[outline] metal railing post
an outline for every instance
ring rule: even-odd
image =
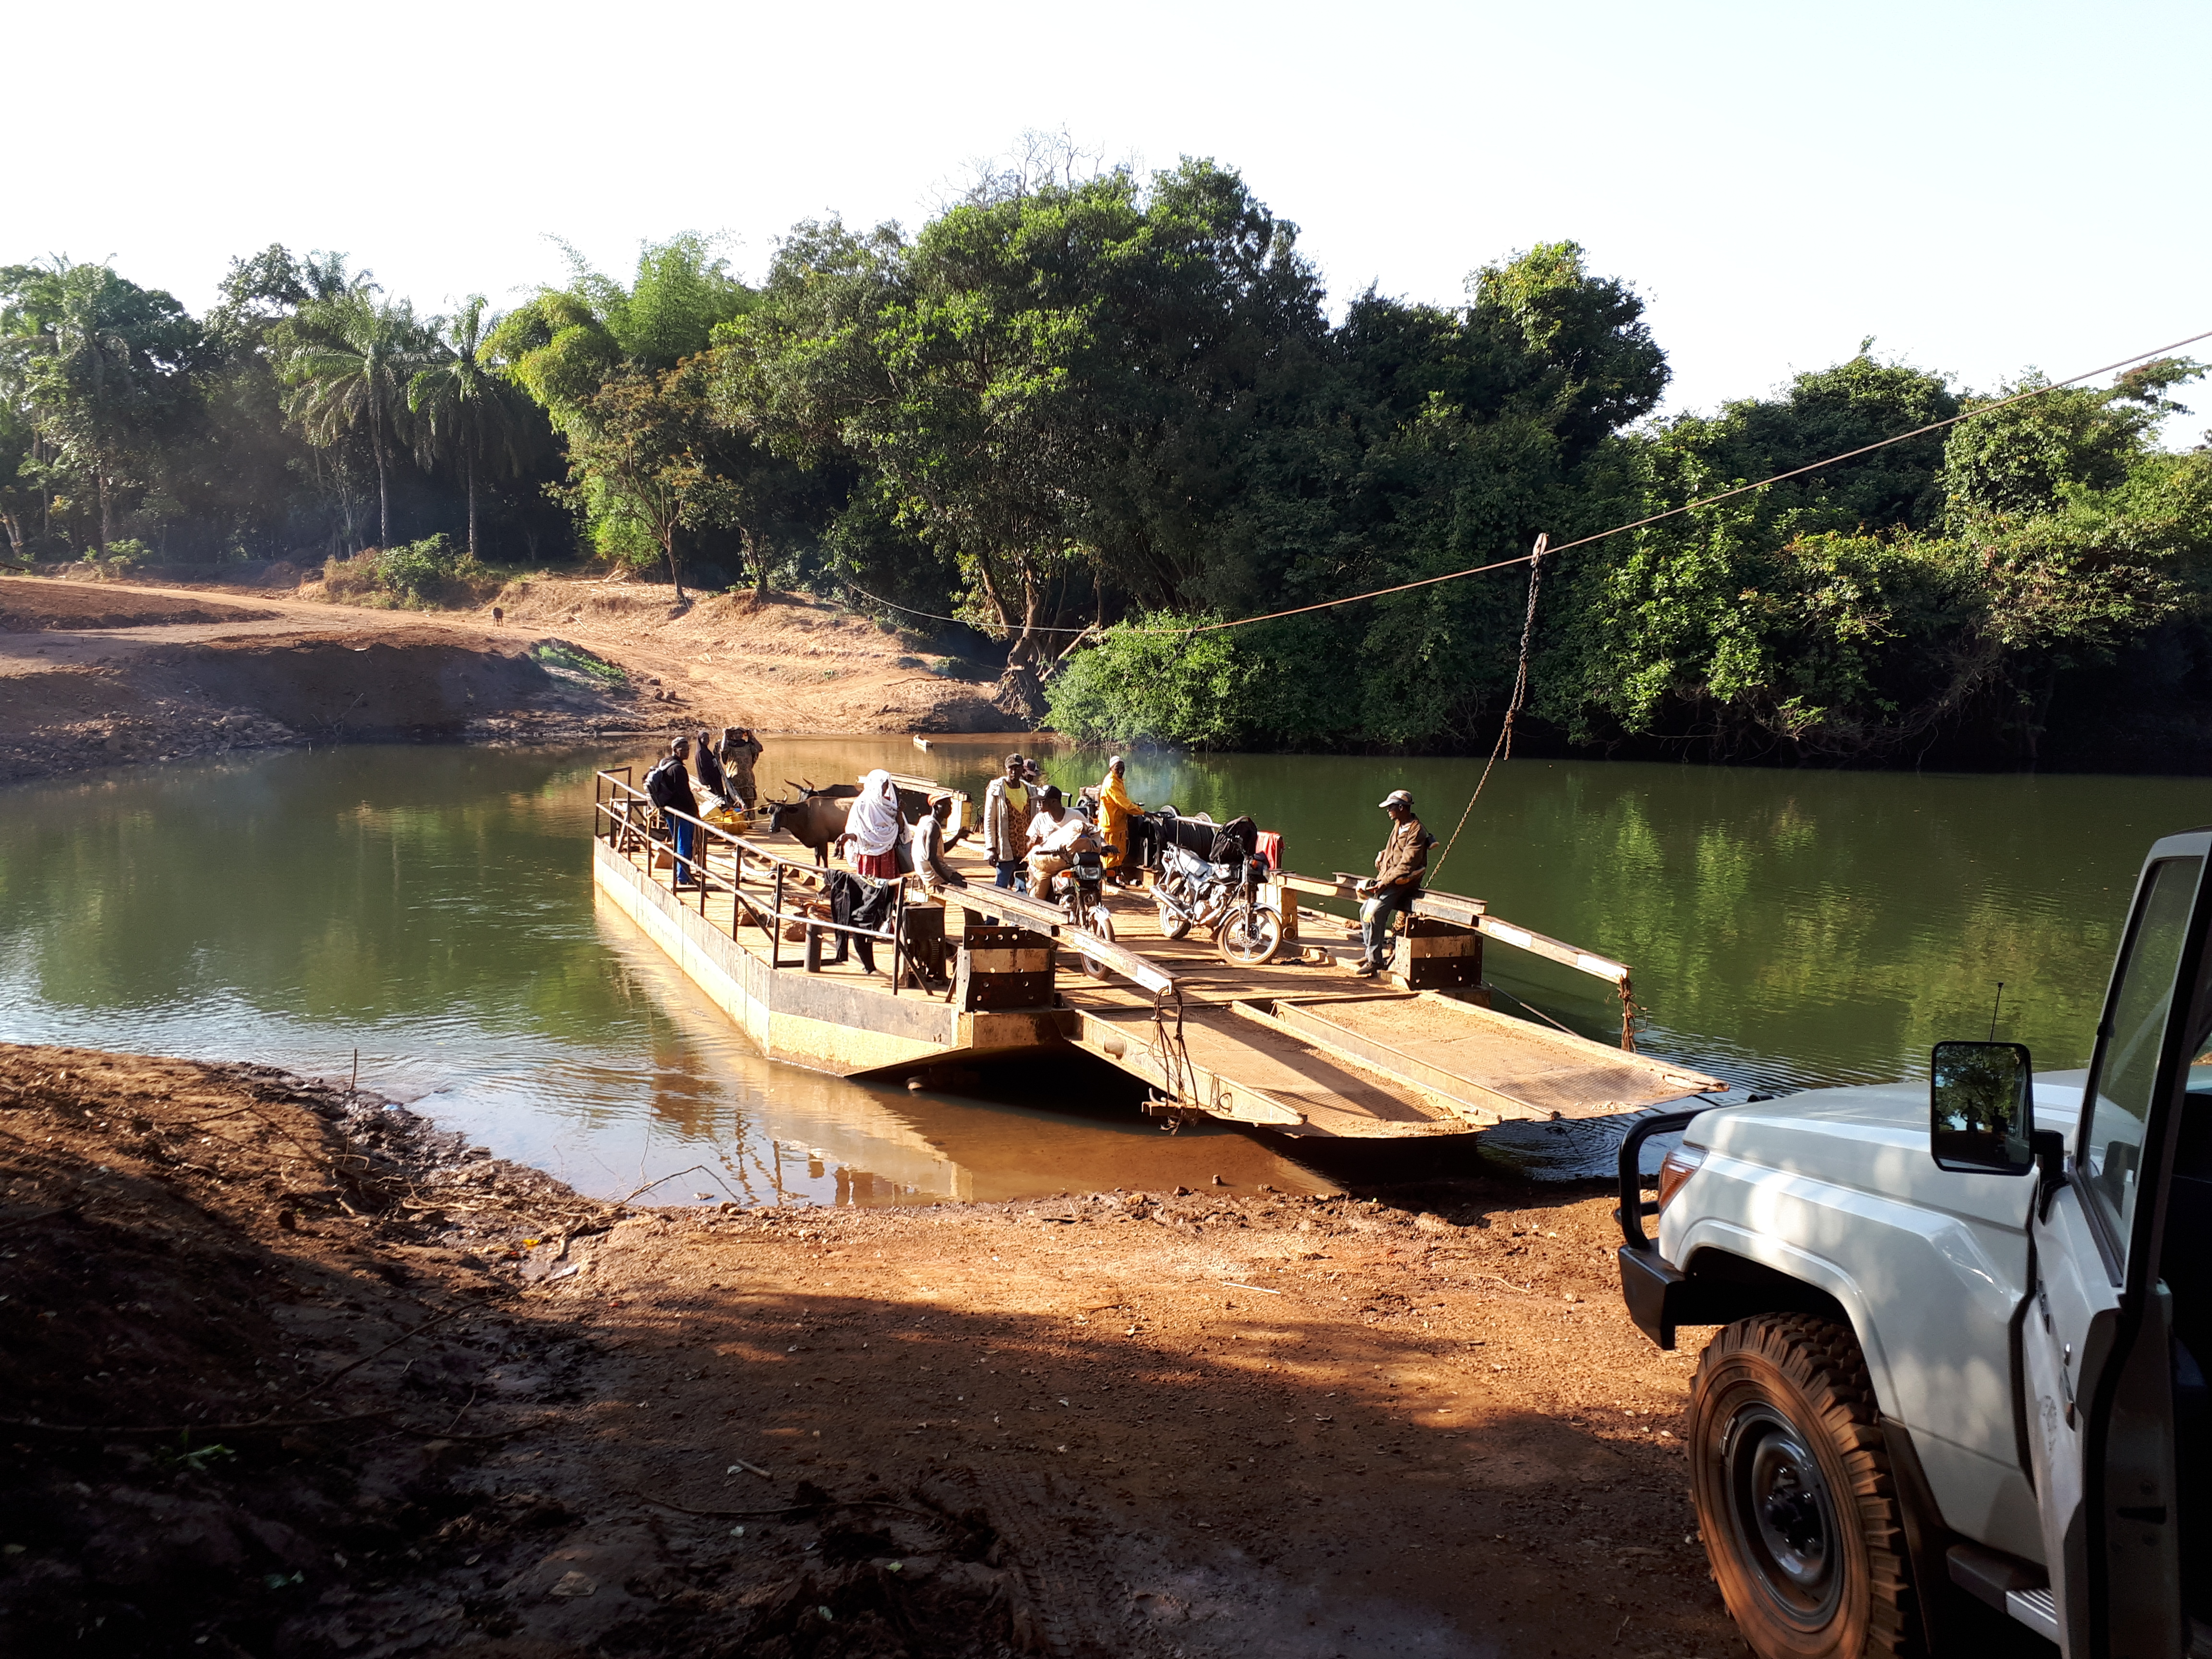
[[[906,902],[906,889],[903,877],[895,877],[897,885],[892,920],[892,931],[890,974],[890,992],[895,998],[899,993],[901,975],[901,951],[903,940],[903,921]]]
[[[773,910],[770,920],[771,967],[774,970],[781,967],[780,952],[784,902],[786,868],[780,860],[777,863]]]

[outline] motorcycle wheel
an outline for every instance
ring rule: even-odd
[[[1272,960],[1282,942],[1281,917],[1274,912],[1240,903],[1223,920],[1217,931],[1217,945],[1223,959],[1232,965],[1260,965]]]
[[[1182,939],[1189,933],[1192,924],[1188,918],[1173,909],[1164,899],[1158,902],[1158,927],[1162,938],[1171,940]]]
[[[1114,943],[1115,936],[1111,915],[1101,907],[1094,907],[1089,914],[1087,931],[1105,942]],[[1082,957],[1085,972],[1095,978],[1104,978],[1109,971],[1104,962],[1086,955]]]

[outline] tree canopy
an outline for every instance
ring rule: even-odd
[[[1528,581],[1522,572],[1431,580],[1664,514],[1547,563],[1525,743],[1607,752],[1827,763],[2212,762],[2212,454],[2156,447],[2198,364],[2151,362],[2104,389],[2052,388],[2037,376],[1978,392],[1873,349],[1713,411],[1657,416],[1669,369],[1633,284],[1559,239],[1478,264],[1456,304],[1419,303],[1371,289],[1331,303],[1291,223],[1212,159],[1142,173],[1045,143],[909,228],[802,222],[749,283],[713,238],[687,233],[643,246],[627,276],[605,275],[570,249],[568,276],[498,312],[475,295],[448,317],[419,312],[344,253],[270,246],[235,259],[205,318],[102,265],[52,259],[0,269],[0,524],[18,561],[135,547],[182,561],[465,545],[471,560],[587,559],[661,573],[677,586],[810,587],[994,669],[1003,709],[1085,738],[1226,747],[1487,748],[1515,678]],[[1380,597],[1200,635],[1178,630],[1379,592]],[[1781,483],[1677,514],[1686,504],[1786,472]]]

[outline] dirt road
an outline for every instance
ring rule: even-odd
[[[496,603],[471,612],[374,611],[322,602],[316,591],[213,594],[173,588],[0,576],[0,781],[234,748],[409,737],[497,742],[580,741],[701,726],[749,725],[770,732],[966,732],[1002,729],[1007,720],[989,701],[990,684],[939,671],[875,624],[803,596],[707,596],[678,608],[668,587],[548,576],[511,584]]]
[[[580,1200],[541,1176],[479,1157],[409,1115],[271,1072],[52,1049],[0,1048],[0,1377],[12,1402],[0,1486],[0,1626],[87,1654],[864,1655],[1717,1655],[1740,1652],[1692,1536],[1677,1441],[1688,1355],[1660,1356],[1626,1324],[1612,1278],[1604,1198],[1485,1182],[1317,1200],[1241,1190],[1093,1194],[1002,1206],[630,1212]]]

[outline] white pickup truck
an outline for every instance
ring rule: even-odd
[[[1696,1370],[1686,1439],[1694,1499],[1714,1576],[1744,1638],[1762,1659],[1980,1653],[2021,1644],[2000,1613],[2079,1659],[2179,1659],[2212,1650],[2212,965],[2206,957],[2212,830],[2160,840],[2143,866],[2087,1071],[2033,1075],[2026,1048],[1993,1041],[1937,1043],[1929,1084],[1838,1088],[1641,1120],[1621,1152],[1622,1287],[1634,1322],[1669,1350],[1680,1326],[1719,1326]],[[1684,1133],[1652,1180],[1640,1171],[1644,1142],[1674,1128]]]

